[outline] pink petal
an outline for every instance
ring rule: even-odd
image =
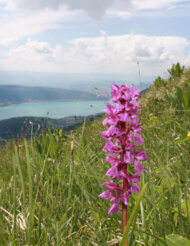
[[[116,133],[117,133],[117,128],[116,130],[115,126],[111,125],[108,129],[107,131],[107,135],[110,135],[108,136],[113,135]]]
[[[142,173],[146,171],[146,169],[143,169],[142,165],[141,165],[140,161],[135,161],[134,163],[136,172],[135,173],[134,175],[140,175]]]
[[[135,157],[136,159],[141,161],[142,160],[147,160],[149,157],[145,154],[143,153],[147,151],[147,149],[143,150],[141,150],[137,151]]]
[[[119,203],[121,199],[120,197],[115,197],[113,196],[110,200],[110,202],[117,203]]]
[[[141,108],[140,107],[137,102],[136,100],[132,99],[130,102],[131,104],[137,108]]]
[[[117,105],[116,103],[115,109],[116,113],[122,112],[124,110],[124,106],[122,104],[118,103]]]
[[[107,190],[103,192],[97,197],[103,198],[107,200],[110,198],[111,198],[111,194],[110,190]]]
[[[130,96],[128,92],[124,92],[126,93],[121,97],[127,101],[130,99]]]
[[[108,152],[112,150],[115,146],[111,141],[108,141],[105,145],[103,149],[104,152],[108,151]]]
[[[137,184],[133,184],[131,187],[131,192],[134,194],[138,193],[139,191],[140,190],[138,185]]]
[[[124,158],[124,162],[127,163],[133,163],[134,159],[133,153],[132,155],[128,150],[125,154]]]
[[[113,124],[114,122],[112,118],[108,117],[106,117],[104,121],[101,123],[104,125],[109,124]]]
[[[135,143],[139,143],[139,145],[143,145],[143,140],[141,136],[137,133],[136,133],[134,137],[133,138],[133,139]]]
[[[109,182],[105,182],[102,184],[101,185],[106,187],[111,191],[118,190],[122,190],[122,187],[121,187],[117,185],[112,181],[107,181]]]
[[[129,117],[127,113],[123,113],[119,114],[119,120],[123,122],[127,122],[129,118]]]
[[[117,203],[114,203],[111,207],[108,212],[108,214],[117,213],[120,209],[120,208]]]
[[[119,177],[119,173],[117,167],[116,166],[112,166],[107,172],[105,175],[108,176],[113,176],[111,177],[115,178]]]
[[[123,203],[127,206],[128,205],[128,201],[130,197],[129,192],[130,191],[126,191],[123,195],[122,193],[121,199]]]
[[[111,157],[110,153],[106,158],[105,161],[110,163],[111,164],[116,165],[120,163],[120,159],[115,155],[115,156],[112,155]]]
[[[136,174],[135,174],[131,176],[128,176],[127,178],[128,182],[130,182],[135,183],[140,181],[140,176],[136,176]]]

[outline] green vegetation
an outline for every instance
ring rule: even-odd
[[[107,214],[110,203],[98,198],[99,194],[105,189],[99,185],[104,181],[102,177],[108,168],[109,164],[104,162],[105,155],[102,151],[103,141],[99,133],[105,128],[101,124],[102,118],[84,125],[66,136],[61,130],[56,130],[52,133],[48,130],[32,139],[27,141],[9,142],[5,145],[1,146],[0,175],[0,245],[55,245],[59,246],[86,245],[108,245],[117,246],[122,241],[121,227],[121,213],[111,216]],[[140,102],[142,106],[142,120],[145,130],[143,134],[145,146],[149,149],[148,153],[151,158],[143,164],[148,171],[142,176],[141,188],[144,187],[144,193],[142,197],[132,196],[129,203],[129,218],[130,226],[127,230],[130,246],[142,245],[149,246],[161,246],[165,245],[172,246],[181,246],[190,245],[189,239],[190,231],[190,203],[188,187],[190,174],[189,168],[190,164],[190,140],[189,133],[190,105],[183,102],[181,94],[177,92],[176,86],[182,90],[182,96],[190,85],[190,70],[186,70],[176,79],[170,80],[158,87],[154,85],[141,97]],[[168,93],[173,95],[172,101]],[[180,102],[173,103],[173,99]]]
[[[185,68],[185,66],[181,66],[180,63],[176,63],[178,64],[173,64],[171,69],[168,69],[168,71],[170,75],[170,80],[173,79],[179,78],[183,75]]]
[[[188,85],[183,88],[177,86],[173,87],[173,90],[171,91],[166,90],[166,98],[170,105],[174,106],[176,109],[184,111],[185,110],[189,111],[190,105],[190,85]],[[186,112],[188,113],[190,112]]]
[[[166,84],[166,81],[159,76],[155,79],[154,84],[157,88],[158,88]]]

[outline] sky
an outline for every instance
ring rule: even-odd
[[[31,72],[78,74],[87,74],[110,75],[117,74],[131,78],[138,75],[139,69],[144,78],[150,76],[154,77],[160,75],[167,76],[167,69],[173,64],[177,62],[190,66],[190,0],[75,0],[0,0],[0,72],[7,72],[16,71]]]

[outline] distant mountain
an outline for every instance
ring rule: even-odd
[[[100,114],[91,115],[84,117],[86,116],[75,116],[67,117],[59,119],[55,119],[38,117],[18,117],[0,121],[0,140],[14,139],[24,137],[28,138],[29,137],[37,133],[40,133],[43,129],[50,128],[51,130],[59,128],[63,129],[63,131],[67,132],[74,129],[79,126],[83,123],[85,119],[91,121],[97,118],[99,118],[104,114],[102,113],[98,113]]]
[[[78,90],[72,90],[56,88],[40,87],[27,87],[23,86],[7,85],[3,85],[1,86],[0,87],[0,105],[16,104],[28,102],[47,101],[69,101],[100,100],[105,100],[106,98],[107,97],[99,96],[95,95],[95,94]]]

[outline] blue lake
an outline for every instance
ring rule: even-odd
[[[9,118],[27,116],[45,117],[56,118],[62,118],[68,116],[86,116],[92,114],[100,113],[105,107],[104,101],[81,101],[77,102],[41,102],[31,103],[15,104],[7,106],[1,107],[0,108],[0,120],[9,119]]]

